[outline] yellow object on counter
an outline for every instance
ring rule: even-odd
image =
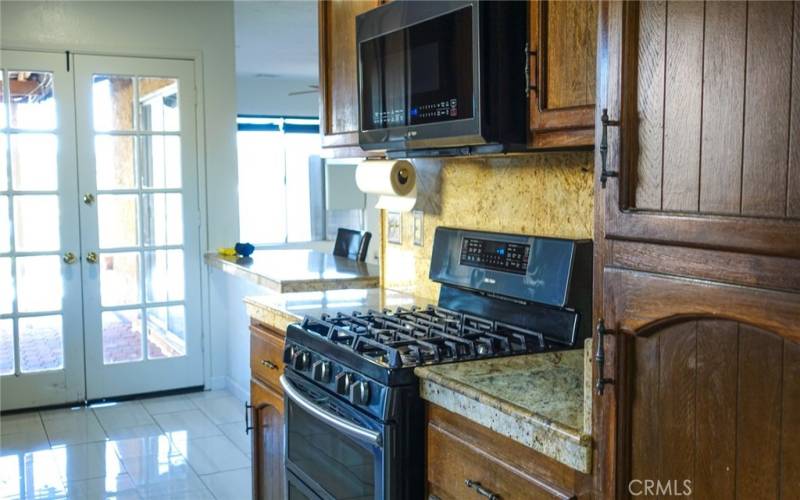
[[[228,256],[236,256],[237,254],[236,250],[234,248],[230,247],[219,247],[217,251],[219,255]]]

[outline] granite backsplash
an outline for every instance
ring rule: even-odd
[[[437,214],[425,214],[423,221],[423,246],[413,245],[413,214],[402,213],[402,244],[389,243],[387,237],[387,219],[385,211],[382,215],[381,254],[382,286],[403,291],[435,301],[438,297],[439,285],[429,280],[428,275],[434,232],[437,226],[449,226],[469,229],[572,238],[591,238],[593,231],[593,187],[592,182],[593,156],[591,152],[571,152],[567,153],[545,153],[497,158],[459,158],[443,160],[441,184],[441,211]]]

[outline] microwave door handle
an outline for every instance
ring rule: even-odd
[[[336,429],[348,435],[377,447],[382,447],[382,439],[381,434],[375,431],[358,426],[321,408],[301,394],[289,380],[282,374],[279,379],[281,385],[287,397],[299,406],[316,417],[330,425]]]

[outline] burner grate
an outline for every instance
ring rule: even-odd
[[[390,368],[412,367],[420,365],[542,351],[547,347],[541,333],[499,321],[434,306],[423,308],[399,308],[393,311],[389,310],[346,313],[323,314],[320,319],[308,317],[303,321],[303,329],[326,338],[332,343],[347,347],[378,364]]]

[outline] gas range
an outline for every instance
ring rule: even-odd
[[[576,348],[590,335],[591,305],[591,242],[437,228],[429,278],[442,284],[438,305],[390,310],[369,310],[307,318],[288,327],[284,355],[286,370],[281,380],[286,397],[286,462],[289,492],[298,491],[296,498],[326,499],[331,498],[395,499],[422,498],[424,485],[424,406],[419,396],[414,367]],[[362,459],[331,463],[330,458],[343,452]],[[300,449],[319,445],[311,457],[325,457],[316,461]],[[318,441],[312,437],[323,434],[329,437]]]

